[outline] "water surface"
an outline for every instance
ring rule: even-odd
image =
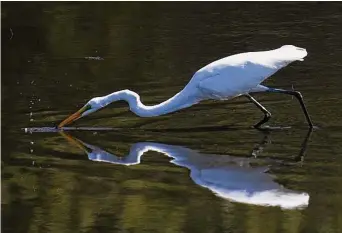
[[[342,53],[341,27],[342,19],[340,3],[90,3],[2,3],[2,179],[2,231],[7,232],[272,232],[342,232],[342,120],[341,67]],[[239,52],[274,49],[284,44],[293,44],[307,49],[309,54],[305,61],[294,63],[265,82],[270,86],[301,91],[313,121],[318,128],[309,132],[298,102],[290,97],[277,94],[258,94],[254,96],[274,114],[269,125],[285,127],[281,130],[260,131],[249,128],[262,117],[262,113],[243,97],[224,102],[208,101],[176,113],[155,118],[139,118],[129,112],[125,103],[116,103],[75,123],[64,134],[52,129],[68,115],[81,107],[91,98],[123,89],[137,91],[145,104],[156,104],[174,95],[187,83],[194,72],[211,61]],[[279,205],[270,205],[271,198],[264,198],[262,203],[251,202],[256,191],[261,192],[269,187],[309,197],[307,203],[289,208]],[[244,199],[227,196],[227,190],[249,190]]]

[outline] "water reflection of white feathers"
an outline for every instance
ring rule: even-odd
[[[178,166],[187,167],[190,171],[190,176],[195,183],[201,186],[209,189],[217,195],[221,197],[235,202],[265,206],[278,206],[286,209],[306,207],[309,201],[309,195],[306,193],[302,193],[287,189],[275,182],[273,178],[270,174],[266,173],[267,167],[254,167],[250,166],[251,158],[243,158],[226,155],[203,154],[185,147],[149,142],[141,142],[133,144],[128,155],[124,157],[118,157],[105,151],[100,148],[64,134],[69,141],[81,148],[87,153],[89,160],[117,164],[129,166],[139,164],[144,153],[148,151],[153,151],[165,154],[165,155],[174,159],[170,161]]]

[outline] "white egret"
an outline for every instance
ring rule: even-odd
[[[303,101],[301,93],[297,91],[272,88],[260,85],[263,81],[280,69],[297,60],[302,61],[307,54],[306,49],[301,48],[291,45],[285,45],[280,48],[268,51],[252,52],[242,53],[230,56],[224,58],[213,62],[202,68],[195,73],[189,83],[177,94],[171,98],[155,106],[147,106],[142,103],[138,94],[129,90],[118,91],[102,97],[96,97],[92,99],[87,103],[78,111],[70,116],[58,125],[59,128],[104,107],[113,102],[121,100],[128,102],[131,111],[141,117],[150,117],[162,115],[189,107],[203,100],[213,99],[218,100],[225,100],[244,95],[258,107],[264,114],[264,118],[253,127],[258,128],[270,119],[271,113],[249,94],[256,92],[268,92],[288,94],[296,97],[300,103],[310,128],[314,127]]]
[[[196,184],[209,189],[218,196],[225,199],[236,202],[264,206],[277,206],[287,209],[306,207],[309,202],[309,195],[303,192],[299,192],[285,188],[274,181],[274,177],[264,172],[269,168],[264,166],[252,167],[250,163],[257,160],[252,158],[235,157],[228,155],[204,154],[194,150],[181,146],[150,142],[139,142],[132,145],[129,154],[124,157],[118,157],[96,146],[84,142],[65,133],[61,133],[69,142],[83,150],[88,156],[88,160],[124,165],[128,166],[140,164],[141,158],[145,152],[152,151],[161,153],[173,159],[170,162],[178,166],[184,167],[190,170],[190,177]]]

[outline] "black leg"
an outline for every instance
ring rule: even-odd
[[[255,99],[250,95],[249,94],[245,94],[246,97],[250,100],[264,113],[264,117],[261,121],[254,125],[255,128],[260,128],[260,126],[268,121],[271,117],[271,113]]]
[[[267,91],[267,92],[280,93],[291,95],[296,97],[298,100],[305,115],[305,116],[310,128],[313,128],[313,124],[309,115],[306,107],[304,103],[303,98],[300,92],[291,90],[286,90],[274,88],[269,88]]]

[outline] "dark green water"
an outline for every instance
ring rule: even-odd
[[[2,232],[238,232],[264,233],[292,232],[342,232],[342,226],[342,36],[342,3],[81,3],[6,3],[1,3],[1,68],[1,86]],[[263,132],[248,128],[263,116],[245,97],[223,102],[208,101],[176,113],[154,118],[142,119],[129,112],[126,103],[116,103],[101,111],[78,121],[73,127],[115,127],[115,130],[69,131],[70,137],[55,132],[25,133],[23,127],[53,127],[91,98],[123,89],[130,89],[139,93],[146,104],[157,104],[175,94],[188,82],[195,71],[213,60],[235,53],[277,48],[284,44],[293,44],[307,49],[309,54],[305,61],[292,64],[267,81],[266,85],[301,91],[315,125],[320,127],[309,134],[304,117],[296,100],[288,96],[273,94],[261,94],[255,95],[274,115],[269,125],[291,126],[291,129]],[[230,201],[215,194],[213,190],[198,183],[193,174],[198,171],[204,172],[238,166],[235,161],[251,163],[246,172],[251,172],[261,166],[270,167],[267,176],[275,178],[272,182],[294,192],[307,193],[310,198],[307,206],[297,209],[285,209]],[[96,161],[88,153],[104,150],[112,156],[120,156],[116,164],[129,160],[130,149],[137,145],[151,146],[158,142],[184,160],[182,164],[169,162],[173,159],[154,149],[145,152],[139,164],[128,166]],[[88,144],[87,149],[76,143],[77,139]]]

